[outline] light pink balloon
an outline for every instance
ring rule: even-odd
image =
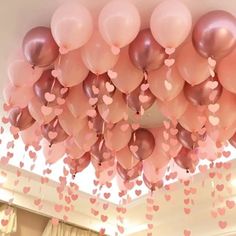
[[[107,128],[104,135],[105,141],[106,146],[110,149],[114,151],[118,151],[127,146],[131,138],[132,130],[131,126],[126,122],[124,121],[119,121],[115,126],[110,129]]]
[[[168,67],[164,66],[158,70],[153,71],[149,73],[148,77],[149,87],[152,93],[158,98],[163,101],[169,101],[173,99],[182,91],[184,84],[185,81],[183,79],[180,75],[176,67],[177,66],[172,66],[170,74],[168,78]],[[165,83],[166,79],[171,85],[171,89],[168,90],[168,88]]]
[[[55,72],[57,76],[56,75],[57,78],[64,87],[70,87],[75,86],[82,82],[87,76],[89,72],[89,71],[84,64],[81,58],[80,54],[80,50],[76,50],[72,51],[65,55],[62,55],[55,65]]]
[[[99,184],[101,185],[105,185],[107,183],[112,181],[116,175],[116,164],[114,161],[114,164],[107,169],[101,171],[97,171],[96,174],[96,175],[98,178]]]
[[[73,115],[75,117],[79,117],[83,118],[83,117],[87,116],[87,111],[92,108],[91,107],[89,103],[89,101],[87,97],[84,93],[83,89],[82,84],[80,84],[76,86],[71,88],[68,95],[66,99],[66,104],[68,108]]]
[[[176,48],[186,39],[190,32],[192,25],[192,18],[191,14],[189,10],[181,1],[173,0],[165,0],[158,4],[154,10],[151,16],[150,23],[150,27],[153,35],[157,42],[165,48]]]
[[[172,120],[175,120],[180,118],[184,113],[187,108],[188,104],[188,102],[186,98],[185,97],[183,92],[180,92],[175,98],[169,101],[164,102],[160,100],[157,99],[156,101],[159,108],[162,113],[168,118]]]
[[[92,17],[90,13],[87,8],[77,2],[71,2],[67,2],[60,6],[54,13],[51,22],[51,26],[52,34],[56,42],[60,48],[61,54],[65,54],[69,51],[76,49],[84,45],[88,41],[92,34],[93,28],[93,22]]]
[[[98,105],[98,109],[100,114],[105,121],[109,123],[116,123],[123,119],[125,112],[126,114],[127,108],[127,107],[124,99],[122,93],[117,90],[116,91],[113,97],[112,96],[113,102],[109,105],[107,105],[103,103]]]
[[[5,101],[8,105],[15,106],[22,108],[26,107],[31,99],[32,99],[34,95],[32,87],[16,87],[10,84],[9,84],[4,88],[3,92],[3,96]]]
[[[229,91],[233,93],[236,93],[236,83],[235,79],[236,69],[235,65],[236,57],[236,50],[235,48],[228,56],[223,58],[219,63],[217,68],[218,78],[223,87]]]
[[[211,76],[210,75],[209,67],[207,59],[204,58],[199,55],[194,48],[191,42],[188,42],[187,44],[182,47],[178,53],[176,61],[177,67],[180,74],[185,81],[192,85],[195,85],[199,84],[204,81]]]
[[[112,69],[116,74],[117,72],[117,77],[112,80],[113,83],[116,87],[118,89],[122,92],[127,94],[131,92],[137,88],[141,83],[143,79],[143,75],[142,71],[138,69],[134,66],[130,60],[128,51],[128,47],[127,47],[123,49],[122,49],[117,63],[116,64]]]
[[[102,74],[106,72],[113,67],[116,63],[118,59],[118,56],[113,54],[110,49],[109,45],[103,39],[98,31],[95,31],[89,41],[82,47],[81,52],[81,56],[83,60],[84,63],[89,70],[95,74]]]
[[[54,144],[50,147],[50,143],[46,140],[44,139],[42,143],[43,151],[44,156],[47,162],[47,163],[52,164],[56,162],[62,158],[64,156],[65,152],[65,146],[60,143]]]
[[[115,0],[108,2],[105,6],[101,11],[99,17],[99,30],[101,34],[104,39],[109,45],[114,47],[121,48],[129,44],[137,35],[139,31],[141,22],[139,13],[136,7],[131,3],[127,1]]]
[[[66,153],[70,156],[70,158],[74,159],[78,159],[84,155],[85,153],[86,152],[75,143],[75,139],[72,137],[70,138],[69,138],[64,141],[65,149]]]

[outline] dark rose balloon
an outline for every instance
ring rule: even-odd
[[[186,171],[190,171],[192,173],[194,172],[196,167],[199,162],[199,159],[197,155],[197,149],[191,150],[188,149],[184,147],[182,147],[182,148],[178,154],[174,159],[174,160],[178,166],[179,165],[182,168],[188,170]]]
[[[126,95],[125,94],[126,101],[129,107],[130,108],[138,113],[140,113],[141,109],[141,107],[145,110],[146,110],[152,106],[156,99],[156,97],[152,94],[150,90],[148,89],[144,91],[140,88],[142,87],[140,86],[130,93]]]
[[[222,87],[220,83],[218,82],[218,78],[216,77],[213,78],[211,77],[209,78],[203,82],[197,85],[193,86],[187,83],[185,83],[184,90],[185,97],[187,98],[189,102],[190,102],[194,105],[207,105],[215,103],[220,97],[222,93]]]
[[[231,52],[235,45],[236,37],[236,21],[235,17],[231,14],[225,11],[221,10],[212,11],[207,13],[200,18],[194,27],[192,36],[193,44],[200,55],[207,58],[211,57],[215,59],[219,59],[225,56]]]
[[[141,175],[142,169],[142,162],[138,162],[138,164],[136,164],[133,168],[129,169],[128,170],[123,168],[118,162],[117,164],[117,171],[120,177],[126,182],[133,180]]]
[[[67,139],[68,138],[68,134],[64,131],[59,122],[57,118],[55,118],[50,122],[41,126],[41,130],[43,137],[47,139],[50,143],[51,145],[54,144],[61,142]]]
[[[9,113],[9,120],[12,126],[16,127],[21,131],[26,129],[33,125],[35,121],[32,116],[31,116],[29,112],[28,107],[24,108],[14,107],[16,108],[12,108]]]
[[[146,177],[147,176],[143,175],[143,180],[145,184],[152,192],[157,190],[158,189],[162,188],[163,186],[163,180],[160,180],[154,183],[149,181]]]
[[[89,122],[91,122],[92,126],[92,128],[96,131],[98,135],[100,135],[104,132],[105,126],[105,122],[98,111],[97,110],[96,108],[97,114],[95,117],[88,117]]]
[[[236,133],[234,133],[234,134],[229,140],[230,144],[234,147],[236,148]]]
[[[90,72],[86,79],[83,82],[83,88],[86,95],[90,98],[98,98],[99,102],[102,102],[102,98],[104,95],[111,96],[113,95],[115,91],[115,87],[112,83],[107,73],[99,75],[96,75]]]
[[[129,56],[133,64],[139,69],[144,71],[148,71],[155,70],[161,67],[164,63],[164,61],[167,57],[166,52],[165,54],[165,49],[160,46],[154,38],[151,33],[150,29],[145,29],[141,31],[140,31],[138,35],[132,43],[130,44],[129,49]]]
[[[142,160],[144,160],[148,158],[152,153],[154,149],[155,145],[155,140],[152,133],[146,129],[142,128],[139,128],[133,132],[131,139],[128,144],[131,151],[137,159]]]
[[[42,75],[38,81],[34,84],[34,91],[36,95],[44,105],[53,105],[57,104],[57,98],[65,98],[68,94],[68,89],[62,86],[58,80],[52,76],[51,72],[53,71],[51,70],[46,70]],[[47,95],[52,96],[56,95],[54,100],[49,102],[46,98]],[[65,92],[63,91],[64,89],[65,91]]]
[[[38,27],[31,29],[25,36],[23,40],[23,44],[22,46],[24,55],[27,61],[34,66],[45,67],[50,65],[55,61],[59,54],[59,49],[57,45],[52,36],[50,28],[44,27]]]

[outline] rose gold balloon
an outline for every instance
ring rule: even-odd
[[[70,158],[75,159],[77,159],[81,157],[85,154],[85,151],[76,144],[74,138],[72,137],[67,139],[66,139],[64,143],[65,147],[65,150],[67,154],[68,154]]]
[[[44,27],[38,27],[31,29],[25,36],[23,42],[23,50],[25,57],[28,62],[34,66],[45,67],[50,65],[55,61],[59,54],[59,50],[57,45],[52,36],[50,28]]]
[[[131,151],[137,159],[142,160],[144,160],[148,158],[153,152],[155,145],[155,140],[151,132],[146,129],[140,128],[133,132],[132,137],[128,145]]]
[[[222,87],[220,83],[218,83],[218,82],[218,78],[216,77],[213,78],[211,77],[209,78],[203,82],[197,85],[193,86],[187,83],[185,83],[184,89],[184,93],[189,102],[190,102],[194,105],[207,105],[216,103],[217,101],[220,97],[222,93]],[[218,84],[217,85],[217,86],[212,89],[211,84],[214,84],[215,80]]]
[[[18,107],[14,107],[16,108],[12,108],[9,113],[9,120],[12,126],[19,128],[20,130],[24,130],[30,127],[34,124],[35,121],[32,116],[31,116],[27,107],[22,109]]]
[[[193,43],[195,47],[199,54],[206,58],[211,57],[215,59],[219,59],[227,55],[232,50],[235,45],[236,37],[236,21],[235,17],[231,14],[225,11],[221,10],[212,11],[207,13],[200,18],[196,24],[194,28],[192,37]]]
[[[129,55],[132,62],[138,69],[145,71],[155,70],[161,67],[164,63],[164,61],[167,56],[164,49],[158,44],[152,35],[150,29],[145,29],[141,31],[140,31],[138,35],[130,45],[129,48]]]
[[[152,192],[157,190],[158,189],[162,188],[163,186],[163,180],[160,180],[156,182],[150,182],[145,176],[144,174],[143,176],[143,180],[145,184]]]
[[[57,118],[55,118],[49,123],[41,126],[42,135],[49,141],[51,145],[54,144],[61,142],[67,139],[68,138],[68,134],[63,130]]]
[[[129,107],[133,110],[137,112],[137,114],[140,113],[142,107],[145,111],[146,110],[152,106],[156,99],[149,89],[143,91],[140,86],[130,93],[126,95],[126,101]]]
[[[50,70],[48,70],[44,72],[40,78],[34,85],[34,91],[36,95],[43,103],[44,104],[50,105],[54,105],[57,104],[57,98],[63,98],[67,97],[68,93],[68,89],[65,93],[63,93],[63,89],[67,89],[61,85],[57,79],[53,77],[51,73],[52,71]],[[55,96],[55,99],[52,101],[47,100],[46,97],[47,93],[50,96]]]

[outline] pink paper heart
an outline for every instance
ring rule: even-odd
[[[49,131],[48,134],[49,139],[53,140],[54,139],[57,137],[58,133],[57,132]]]
[[[219,192],[223,191],[224,187],[224,184],[218,184],[217,183],[216,188]]]
[[[235,204],[236,203],[232,200],[227,200],[226,202],[226,206],[230,209],[234,208]]]
[[[213,113],[215,113],[219,110],[220,106],[218,103],[214,103],[216,104],[209,104],[208,106],[208,110]]]
[[[53,110],[52,107],[42,106],[41,109],[42,114],[46,116],[47,116],[51,114]]]
[[[6,219],[2,219],[1,221],[1,225],[4,227],[8,225],[9,221]]]
[[[108,216],[104,215],[100,215],[102,216],[100,217],[102,222],[106,222],[108,220]]]
[[[53,102],[56,98],[55,94],[52,94],[48,92],[47,91],[44,95],[45,98],[47,102]]]
[[[103,95],[102,100],[103,98],[103,102],[107,105],[109,105],[113,103],[113,98],[109,96],[105,95]]]
[[[212,59],[214,58],[209,57],[208,60],[209,67],[210,66],[214,68],[216,65],[216,60]]]
[[[98,89],[95,85],[92,85],[92,90],[95,95],[98,95],[100,90],[99,91],[99,87]]]
[[[144,91],[148,90],[149,88],[149,84],[147,83],[143,83],[141,86],[141,90]]]
[[[171,91],[173,87],[172,83],[170,81],[166,80],[164,81],[164,85],[167,91]]]
[[[109,82],[106,82],[105,84],[106,88],[109,93],[113,92],[115,90],[115,86]]]
[[[219,221],[218,224],[221,229],[223,229],[227,227],[227,222],[225,221]]]
[[[116,79],[118,74],[116,74],[118,73],[111,70],[107,70],[109,71],[107,73],[111,80],[112,79]]]
[[[23,189],[23,193],[26,194],[29,192],[31,188],[29,187],[24,187]]]
[[[141,190],[135,190],[135,192],[136,196],[140,196],[142,192]]]
[[[148,102],[149,98],[149,96],[145,95],[141,95],[143,94],[139,95],[139,100],[141,103],[145,103]]]
[[[86,115],[92,118],[96,117],[97,115],[97,113],[95,109],[91,109],[89,110],[88,110],[86,114],[88,114]]]
[[[218,84],[219,85],[218,81],[208,81],[206,85],[207,87],[213,90],[216,88],[217,88]]]
[[[98,98],[94,97],[96,98],[89,98],[89,103],[92,107],[94,105],[98,102]]]
[[[168,67],[170,67],[174,65],[175,61],[175,59],[173,58],[169,59],[165,59],[164,64]]]
[[[214,126],[217,126],[218,125],[220,121],[219,117],[214,116],[210,115],[208,118],[209,122]]]

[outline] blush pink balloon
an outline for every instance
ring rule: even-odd
[[[85,154],[85,151],[81,148],[75,143],[75,139],[72,137],[69,138],[64,141],[65,149],[66,153],[71,157],[69,158],[76,159],[77,159],[81,157]]]
[[[57,77],[57,78],[64,87],[72,87],[77,85],[83,81],[87,76],[89,72],[89,71],[84,64],[81,58],[80,54],[80,50],[74,50],[65,55],[62,55],[56,64],[54,73],[56,73]]]
[[[95,31],[89,41],[82,47],[81,52],[81,56],[82,58],[84,63],[89,70],[95,74],[102,74],[106,72],[110,69],[113,68],[116,63],[118,59],[118,55],[114,55],[111,51],[109,46],[104,40],[101,36],[99,32]]]
[[[158,4],[154,10],[151,16],[150,21],[150,27],[153,35],[157,42],[165,48],[177,48],[186,39],[190,32],[192,25],[192,18],[191,14],[189,10],[181,1],[173,0],[165,0]]]
[[[207,59],[204,58],[199,55],[194,48],[191,42],[188,42],[187,44],[182,47],[178,53],[176,62],[178,70],[183,79],[187,82],[192,85],[196,85],[204,81],[211,76],[210,75],[209,67]],[[197,70],[195,69],[198,68]]]
[[[54,13],[51,22],[51,26],[52,34],[54,38],[60,49],[60,54],[65,54],[69,51],[76,49],[84,45],[88,41],[92,34],[93,28],[93,22],[92,17],[90,13],[87,8],[77,2],[66,2],[57,9]]]
[[[141,83],[143,79],[143,75],[142,71],[138,69],[134,66],[130,60],[127,46],[126,48],[122,49],[117,63],[116,64],[112,69],[117,74],[116,78],[112,79],[113,84],[115,85],[117,89],[126,94],[130,93],[131,92],[137,88]]]
[[[221,60],[218,64],[217,70],[218,76],[218,78],[223,87],[229,91],[233,93],[236,93],[236,84],[235,79],[236,69],[235,65],[236,57],[236,49],[235,49],[226,57]]]
[[[176,67],[177,66],[172,67],[170,73],[168,71],[169,69],[168,67],[164,66],[158,70],[152,71],[149,73],[148,77],[149,87],[152,93],[158,98],[163,101],[169,101],[175,98],[182,90],[184,85],[184,81],[183,79],[180,75]],[[164,82],[167,80],[168,80],[172,87],[169,91],[166,87]],[[169,73],[169,79],[168,77],[168,73]]]
[[[141,22],[139,13],[136,7],[130,2],[117,0],[113,0],[108,2],[101,11],[99,17],[99,30],[101,34],[104,39],[109,45],[114,47],[121,48],[129,44],[137,35],[139,31]]]

